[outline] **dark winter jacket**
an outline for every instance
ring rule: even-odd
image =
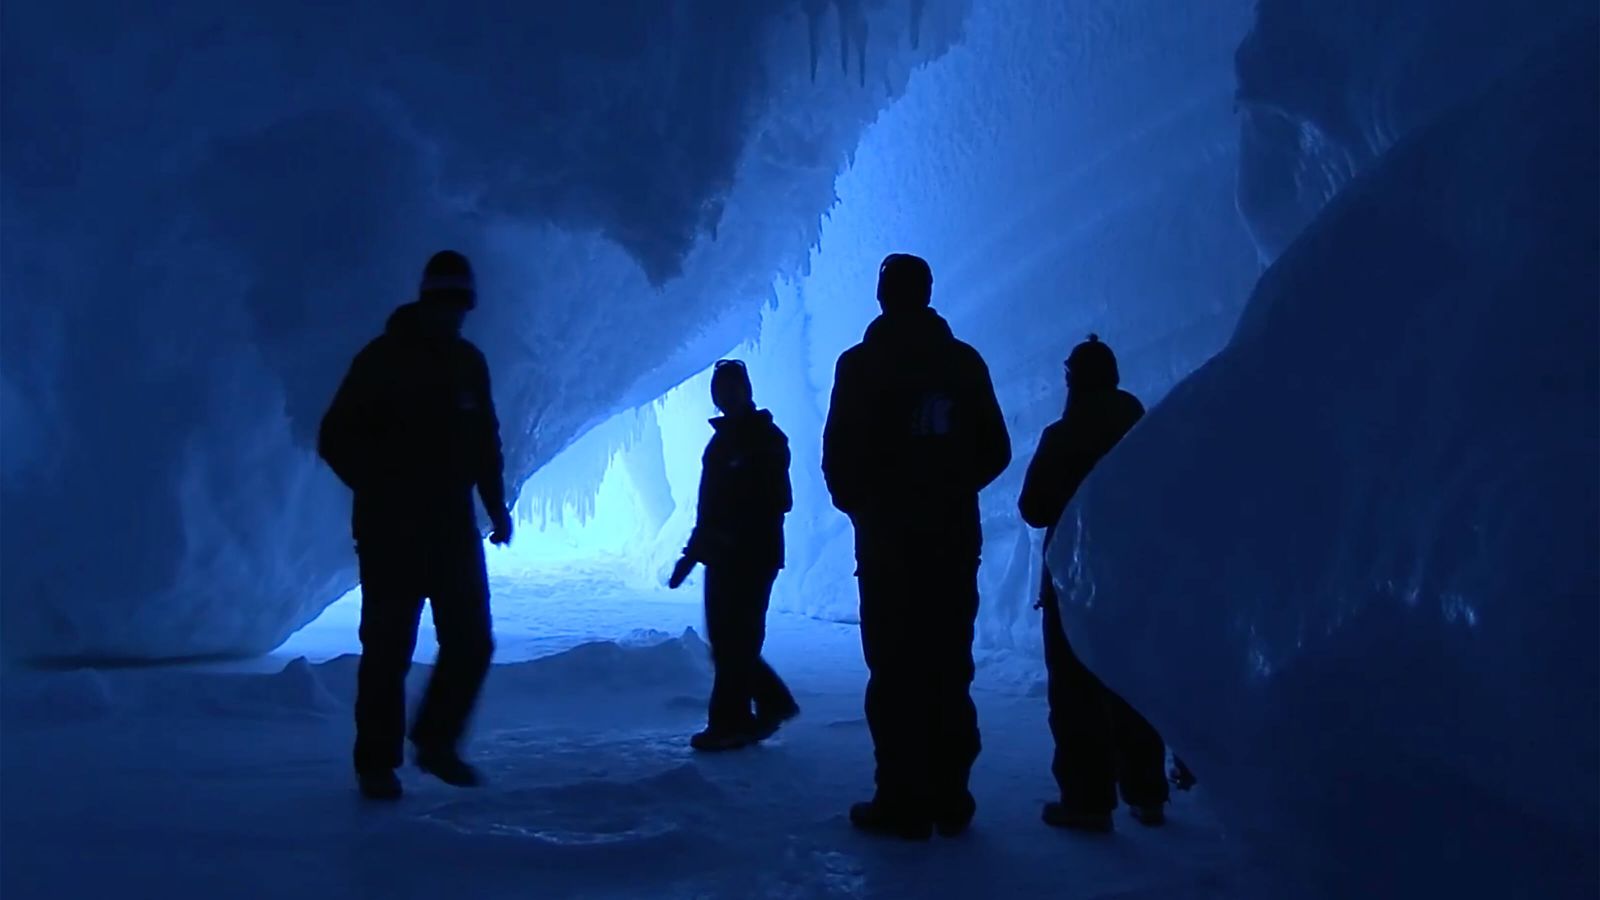
[[[976,350],[955,338],[945,320],[929,308],[880,316],[869,326],[861,343],[845,352],[839,360],[824,435],[822,470],[835,507],[849,515],[855,527],[858,564],[867,565],[879,557],[899,560],[947,554],[975,561],[982,547],[977,493],[999,476],[1011,460],[1010,440],[987,367]]]
[[[696,524],[684,554],[706,566],[777,570],[784,564],[783,519],[793,506],[789,474],[790,456],[787,438],[766,409],[710,419],[714,433],[704,453]]]
[[[1118,388],[1089,391],[1072,391],[1063,417],[1045,429],[1026,474],[1018,506],[1023,518],[1031,527],[1047,529],[1047,543],[1067,505],[1092,469],[1133,427],[1144,414],[1143,405],[1131,394]]]
[[[492,400],[487,364],[481,353],[448,324],[432,317],[418,303],[402,306],[390,317],[385,333],[368,344],[356,357],[321,424],[318,453],[355,493],[353,528],[357,540],[426,536],[477,529],[471,494],[475,486],[487,509],[504,509],[503,462],[498,422]]]

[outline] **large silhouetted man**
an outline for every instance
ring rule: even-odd
[[[789,442],[768,411],[756,407],[746,367],[738,360],[719,360],[710,381],[713,400],[722,415],[710,421],[714,431],[704,453],[696,525],[668,584],[678,588],[697,564],[705,565],[705,617],[715,671],[706,729],[691,737],[691,745],[702,752],[735,749],[769,737],[800,710],[788,688],[761,655],[771,589],[784,560],[783,521],[792,506]]]
[[[948,324],[930,307],[933,274],[925,260],[894,253],[881,264],[877,294],[883,313],[867,327],[863,341],[840,356],[825,432],[822,468],[834,505],[849,516],[855,529],[861,636],[869,675],[865,709],[876,752],[876,791],[872,800],[852,807],[851,822],[863,830],[925,840],[935,828],[950,836],[965,830],[976,809],[967,781],[981,747],[976,714],[970,695],[981,539],[978,493],[1008,466],[1011,443],[986,365],[975,349],[955,338]]]
[[[375,799],[397,799],[402,789],[395,771],[403,762],[406,719],[405,681],[414,650],[424,598],[430,602],[439,644],[436,667],[409,734],[419,768],[460,787],[479,784],[479,774],[459,756],[458,747],[491,661],[493,645],[485,562],[472,496],[475,488],[490,516],[494,543],[508,544],[513,529],[504,494],[502,453],[486,360],[459,332],[477,297],[468,259],[450,250],[432,256],[424,271],[418,300],[394,311],[384,332],[357,355],[321,425],[319,453],[354,493],[353,529],[363,585],[354,761],[362,793]]]
[[[1042,818],[1053,826],[1093,831],[1110,831],[1119,783],[1124,800],[1141,823],[1161,824],[1168,795],[1164,742],[1154,728],[1125,701],[1103,685],[1075,655],[1067,639],[1051,574],[1045,567],[1038,602],[1043,611],[1043,636],[1048,679],[1049,723],[1056,745],[1052,768],[1062,798],[1045,806]],[[1045,429],[1027,473],[1018,507],[1028,525],[1047,530],[1046,548],[1066,507],[1093,467],[1131,430],[1145,412],[1140,401],[1119,387],[1119,370],[1112,349],[1092,335],[1072,351],[1065,364],[1068,397],[1062,418]]]

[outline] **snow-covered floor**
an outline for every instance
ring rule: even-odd
[[[548,583],[494,579],[499,649],[469,751],[492,781],[479,791],[457,791],[407,770],[407,799],[394,807],[364,804],[353,790],[348,755],[355,658],[354,600],[340,604],[269,659],[244,665],[7,675],[0,781],[0,896],[12,898],[211,898],[298,897],[607,898],[1242,897],[1267,893],[1205,808],[1204,787],[1176,797],[1167,828],[1147,831],[1120,815],[1113,837],[1078,836],[1047,829],[1036,816],[1051,792],[1044,699],[1023,660],[985,659],[976,690],[986,744],[973,781],[981,811],[971,833],[959,839],[907,845],[857,834],[843,816],[848,804],[871,794],[871,746],[860,708],[865,675],[855,627],[781,614],[769,618],[768,658],[792,686],[805,712],[774,741],[744,752],[705,757],[689,751],[685,740],[702,722],[708,674],[694,594],[642,591],[571,571]]]

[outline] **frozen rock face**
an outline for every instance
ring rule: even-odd
[[[1070,636],[1090,665],[1161,727],[1221,807],[1268,859],[1334,896],[1590,896],[1600,841],[1593,769],[1600,750],[1600,678],[1594,639],[1600,624],[1600,470],[1597,223],[1593,200],[1600,191],[1599,30],[1592,20],[1539,49],[1482,96],[1410,134],[1336,197],[1263,278],[1228,349],[1172,391],[1093,476],[1066,515],[1051,556]]]
[[[1443,111],[1469,100],[1527,55],[1529,48],[1592,14],[1593,3],[1583,0],[1547,0],[1536,5],[1510,0],[1260,0],[1253,27],[1236,54],[1241,135],[1238,202],[1264,261],[1273,260],[1344,185],[1407,135],[1435,119]]]
[[[944,52],[958,36],[966,0],[887,5],[840,3],[814,10],[793,0],[536,4],[509,16],[503,4],[422,1],[400,16],[383,3],[119,4],[72,0],[51,4],[6,3],[0,15],[0,413],[0,504],[0,636],[6,657],[144,658],[241,653],[270,649],[354,582],[345,493],[313,457],[315,425],[350,357],[414,291],[421,262],[442,245],[466,250],[479,266],[482,308],[470,326],[495,372],[513,487],[595,420],[660,392],[753,329],[775,273],[800,267],[858,133],[903,88],[912,69]],[[810,69],[808,47],[836,42],[848,30],[851,67]]]

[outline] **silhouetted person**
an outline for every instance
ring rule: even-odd
[[[501,445],[485,359],[459,332],[466,315],[475,305],[475,286],[468,260],[452,250],[437,253],[425,267],[418,301],[396,309],[383,333],[357,355],[320,427],[319,453],[354,493],[353,529],[360,567],[362,605],[354,761],[362,793],[377,799],[398,799],[402,788],[394,770],[403,763],[406,716],[405,680],[412,660],[424,598],[430,601],[440,649],[434,672],[410,733],[418,766],[450,784],[469,787],[480,782],[477,772],[460,758],[457,748],[489,667],[493,646],[485,561],[471,494],[475,487],[492,520],[494,543],[509,543],[513,529],[505,498]]]
[[[1135,709],[1099,681],[1074,654],[1064,631],[1058,599],[1048,567],[1043,572],[1038,605],[1043,609],[1043,637],[1048,678],[1049,722],[1056,746],[1052,768],[1060,790],[1061,801],[1046,804],[1042,818],[1051,825],[1093,831],[1111,830],[1118,786],[1134,815],[1145,824],[1161,824],[1169,791],[1164,771],[1165,745],[1159,734]],[[1120,389],[1117,362],[1110,348],[1093,335],[1074,349],[1065,364],[1068,397],[1062,418],[1045,429],[1026,475],[1018,507],[1029,526],[1047,529],[1046,548],[1066,507],[1089,472],[1143,416],[1144,406],[1131,394]]]
[[[851,823],[865,830],[925,840],[935,827],[948,836],[963,832],[976,810],[968,785],[971,768],[981,749],[977,717],[970,693],[981,540],[978,493],[1008,466],[1010,441],[986,365],[975,349],[956,339],[946,321],[930,308],[932,274],[925,260],[894,253],[880,267],[877,295],[884,313],[868,326],[863,341],[840,356],[824,437],[822,468],[834,505],[850,517],[855,530],[861,637],[869,675],[865,707],[876,755],[876,791],[872,800],[851,807]]]
[[[761,656],[771,589],[784,560],[783,520],[792,507],[789,442],[768,411],[756,408],[746,368],[737,359],[717,362],[711,381],[712,399],[723,415],[709,421],[715,431],[704,452],[696,525],[668,584],[679,588],[697,562],[706,566],[705,614],[715,673],[706,729],[691,737],[691,746],[702,751],[729,750],[762,740],[800,712],[798,705],[782,681]]]

